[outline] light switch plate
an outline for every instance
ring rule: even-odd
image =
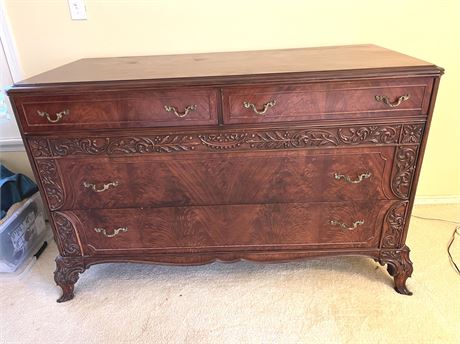
[[[84,1],[85,0],[68,0],[68,2],[70,13],[72,20],[85,20],[87,19],[86,8]]]

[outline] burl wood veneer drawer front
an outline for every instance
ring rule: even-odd
[[[218,90],[210,88],[200,89],[170,90],[166,91],[154,90],[143,90],[127,92],[96,92],[91,94],[79,95],[41,96],[17,98],[17,107],[23,111],[22,125],[25,131],[31,131],[49,130],[117,128],[143,127],[181,126],[217,124],[217,104]]]
[[[426,115],[428,111],[429,100],[432,87],[432,78],[413,78],[411,79],[397,79],[318,83],[295,85],[231,87],[224,89],[223,94],[224,123],[248,123],[294,121],[326,119],[365,118],[376,117],[410,115]]]
[[[149,207],[217,204],[278,203],[314,201],[381,199],[392,198],[389,179],[394,151],[394,147],[373,147],[365,148],[259,153],[215,153],[205,157],[201,155],[189,155],[178,158],[170,156],[152,157],[57,159],[57,164],[63,179],[65,199],[62,209]]]
[[[375,247],[379,240],[381,226],[387,201],[369,201],[363,202],[288,204],[240,205],[190,207],[177,207],[142,209],[112,209],[60,212],[57,216],[65,215],[76,229],[85,255],[156,251],[172,251],[181,252],[191,250],[202,251],[219,249],[223,250],[283,248],[288,249],[311,247]],[[55,218],[59,223],[63,223],[62,219]]]

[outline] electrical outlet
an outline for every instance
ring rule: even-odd
[[[87,18],[86,9],[85,5],[84,0],[68,0],[68,2],[70,13],[72,20],[86,20]]]

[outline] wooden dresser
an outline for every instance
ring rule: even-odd
[[[261,51],[158,56],[82,59],[16,84],[8,91],[35,175],[48,208],[60,254],[56,259],[55,281],[64,291],[58,302],[71,300],[79,274],[92,265],[107,262],[147,262],[171,264],[202,264],[216,261],[284,261],[321,256],[358,255],[370,257],[387,266],[398,293],[410,294],[404,283],[413,271],[405,241],[424,150],[442,69],[432,64],[373,45]]]

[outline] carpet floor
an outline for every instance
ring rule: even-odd
[[[451,266],[445,250],[456,224],[412,217],[407,243],[411,250],[414,272],[407,284],[414,296],[399,295],[393,289],[392,281],[385,269],[369,258],[359,257],[326,258],[279,264],[261,264],[244,262],[232,264],[217,263],[194,267],[173,267],[138,264],[107,264],[94,266],[83,274],[76,285],[76,296],[74,300],[61,304],[55,302],[60,292],[53,282],[54,260],[57,250],[54,244],[50,245],[32,268],[16,279],[0,280],[0,343],[114,343],[304,343],[460,343],[460,277]],[[460,222],[460,205],[415,206],[414,215]],[[451,248],[456,261],[460,264],[460,237]]]

